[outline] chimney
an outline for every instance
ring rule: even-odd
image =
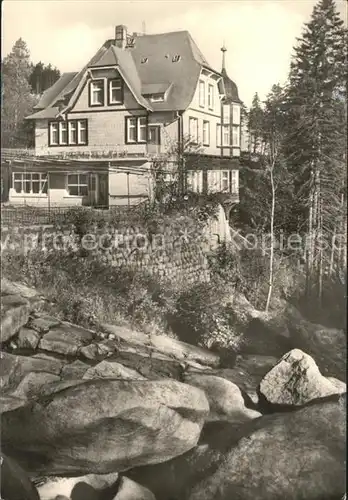
[[[127,30],[126,26],[122,25],[118,25],[115,29],[115,45],[123,50],[126,46],[127,42]]]

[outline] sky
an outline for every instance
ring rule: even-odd
[[[302,31],[303,23],[308,22],[316,0],[231,0],[227,1],[213,0],[206,1],[172,0],[151,1],[147,0],[128,1],[116,0],[3,0],[2,5],[2,57],[9,53],[16,40],[20,37],[26,41],[34,63],[41,61],[57,67],[61,72],[80,70],[106,40],[113,37],[116,25],[125,24],[130,32],[144,32],[151,34],[180,30],[188,30],[213,68],[221,70],[221,47],[224,42],[227,48],[226,66],[229,76],[237,83],[241,99],[249,106],[256,91],[263,100],[274,83],[284,83],[287,77],[293,47]],[[342,17],[347,23],[347,0],[335,0]]]

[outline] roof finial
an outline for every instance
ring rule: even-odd
[[[223,42],[223,45],[220,50],[221,50],[222,54],[222,70],[225,70],[225,54],[227,50],[226,46],[225,45],[225,39]]]

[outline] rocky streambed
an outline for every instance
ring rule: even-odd
[[[148,335],[123,326],[101,325],[99,331],[91,331],[56,319],[40,311],[41,298],[36,292],[21,285],[4,282],[2,287],[1,422],[1,495],[4,500],[215,500],[341,499],[345,491],[345,428],[346,416],[343,339],[339,331],[329,332],[298,317],[283,327],[278,321],[270,321],[249,311],[248,347],[230,361],[214,353],[165,336]],[[255,328],[259,328],[260,336],[252,349]]]

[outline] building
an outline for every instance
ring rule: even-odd
[[[116,26],[114,38],[106,41],[79,73],[64,73],[56,83],[44,92],[33,114],[26,118],[35,121],[35,149],[32,156],[12,159],[8,201],[12,204],[111,206],[121,204],[134,204],[152,196],[153,188],[151,165],[159,158],[168,158],[168,151],[175,151],[170,158],[168,176],[177,166],[182,174],[183,189],[199,192],[221,192],[227,204],[238,203],[239,182],[238,177],[241,136],[240,125],[240,103],[237,87],[227,75],[225,67],[225,47],[221,48],[223,55],[222,72],[212,69],[187,31],[148,35],[134,33],[129,35],[125,26]],[[202,147],[195,150],[194,145]]]

